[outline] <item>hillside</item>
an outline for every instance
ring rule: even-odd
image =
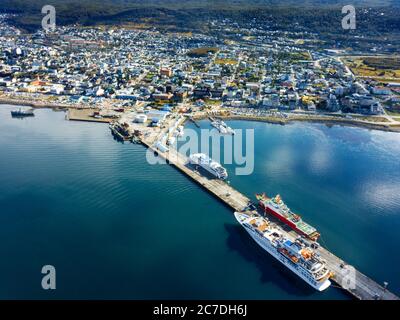
[[[282,28],[291,27],[293,23],[298,23],[302,26],[318,32],[327,32],[335,26],[340,19],[341,14],[340,7],[349,2],[344,0],[205,0],[114,0],[108,1],[97,0],[1,0],[2,4],[1,11],[19,13],[18,17],[14,18],[11,22],[28,31],[33,31],[39,27],[42,18],[41,7],[47,4],[55,6],[57,13],[57,24],[63,25],[77,23],[84,25],[125,23],[126,22],[140,23],[144,20],[149,21],[158,27],[167,26],[173,29],[182,30],[191,30],[198,29],[205,20],[220,17],[234,18],[239,20],[253,18],[264,19],[268,22],[282,25]],[[367,18],[360,15],[360,24],[368,30],[375,29],[379,32],[392,29],[396,31],[400,28],[398,18],[400,9],[392,9],[398,5],[400,0],[353,0],[352,2],[357,8],[364,7],[383,7],[384,15],[379,17],[373,14]]]

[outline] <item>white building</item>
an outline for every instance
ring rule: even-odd
[[[391,90],[389,88],[383,87],[373,87],[372,89],[372,93],[378,95],[389,95],[391,94]]]
[[[139,123],[145,123],[147,120],[147,116],[144,114],[137,114],[135,117],[134,122]]]
[[[272,94],[270,95],[266,95],[264,99],[263,98],[263,103],[262,103],[264,107],[276,108],[280,106],[280,100],[278,95],[276,94]]]

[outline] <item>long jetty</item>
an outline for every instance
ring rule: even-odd
[[[216,179],[210,179],[202,175],[198,172],[187,166],[187,157],[181,154],[175,149],[171,148],[167,151],[163,152],[154,147],[154,140],[149,137],[141,136],[140,142],[153,152],[164,159],[165,161],[179,170],[212,194],[221,201],[234,210],[240,212],[246,210],[252,202],[250,199],[232,187],[226,182]],[[331,279],[341,288],[349,293],[356,298],[362,300],[400,300],[397,296],[353,267],[349,266],[341,259],[321,246],[317,249],[322,258],[326,260],[327,266],[334,274]],[[293,231],[285,231],[283,225],[276,221],[277,226],[284,235],[290,239],[294,240],[298,235]]]

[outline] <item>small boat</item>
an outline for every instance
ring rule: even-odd
[[[33,109],[24,110],[20,109],[16,110],[11,111],[11,112],[12,117],[30,117],[34,116],[34,114]]]
[[[227,134],[234,135],[235,133],[233,129],[227,125],[224,121],[220,120],[215,120],[211,122],[211,125],[218,129],[219,133],[222,134]]]
[[[109,125],[110,131],[111,129],[112,134],[117,140],[122,141],[128,141],[132,139],[132,135],[130,133],[128,129],[128,125],[125,123],[121,124],[116,122],[114,123],[110,123]]]

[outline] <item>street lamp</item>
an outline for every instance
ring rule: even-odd
[[[385,281],[383,282],[384,286],[384,290],[386,291],[388,284],[389,283]]]

